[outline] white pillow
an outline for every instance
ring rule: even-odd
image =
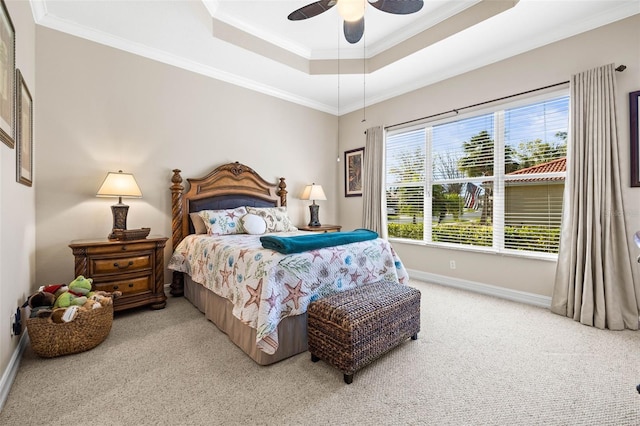
[[[246,233],[254,235],[258,235],[266,233],[267,226],[265,220],[261,217],[257,215],[253,214],[247,214],[242,217],[240,221]]]

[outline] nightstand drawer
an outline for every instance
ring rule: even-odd
[[[110,292],[119,291],[123,293],[123,295],[130,293],[136,293],[146,291],[152,289],[151,278],[153,278],[149,275],[147,276],[139,277],[126,280],[94,283],[95,291],[105,291]]]
[[[119,311],[146,305],[150,305],[152,309],[161,309],[165,307],[167,298],[164,289],[164,251],[167,238],[152,236],[144,239],[127,241],[110,240],[100,239],[72,241],[69,245],[75,258],[74,276],[82,275],[93,279],[93,290],[110,292],[119,291],[123,294],[114,300],[114,311]]]
[[[133,272],[152,268],[152,259],[150,253],[137,256],[107,258],[94,258],[90,260],[92,264],[90,270],[92,271],[93,277],[104,274],[123,273]]]

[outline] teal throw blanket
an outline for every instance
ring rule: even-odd
[[[284,237],[272,235],[260,236],[260,240],[264,248],[271,249],[286,254],[298,253],[325,247],[335,246],[357,242],[370,240],[378,238],[378,233],[367,229],[355,229],[357,230],[346,232],[318,233],[306,235]]]

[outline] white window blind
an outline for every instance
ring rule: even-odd
[[[565,171],[569,100],[568,96],[556,96],[530,103],[473,115],[459,120],[425,125],[418,128],[389,132],[386,139],[386,184],[388,229],[390,237],[415,239],[431,243],[486,247],[501,251],[520,251],[557,253],[558,245]]]
[[[386,143],[387,157],[386,184],[387,218],[400,223],[405,223],[417,225],[407,229],[407,237],[414,239],[423,239],[423,225],[424,205],[426,178],[426,132],[424,128],[419,130],[404,132]]]
[[[505,110],[505,144],[515,166],[509,167],[505,175],[504,219],[505,249],[530,250],[535,247],[539,251],[557,253],[558,249],[564,186],[566,171],[566,157],[569,103],[569,97],[560,97],[533,104]]]

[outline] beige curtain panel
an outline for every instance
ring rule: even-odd
[[[567,171],[560,247],[551,310],[558,314],[567,316],[586,325],[616,330],[627,329],[637,330],[640,302],[638,285],[634,282],[628,237],[634,232],[627,233],[625,223],[625,212],[621,194],[620,163],[616,119],[615,91],[616,87],[614,64],[604,66],[574,75],[571,80],[571,109],[570,144],[567,157]]]
[[[383,223],[382,208],[384,194],[383,175],[384,171],[383,132],[380,126],[370,128],[366,130],[366,141],[363,162],[363,227],[375,231],[383,238],[387,237],[386,228]]]

